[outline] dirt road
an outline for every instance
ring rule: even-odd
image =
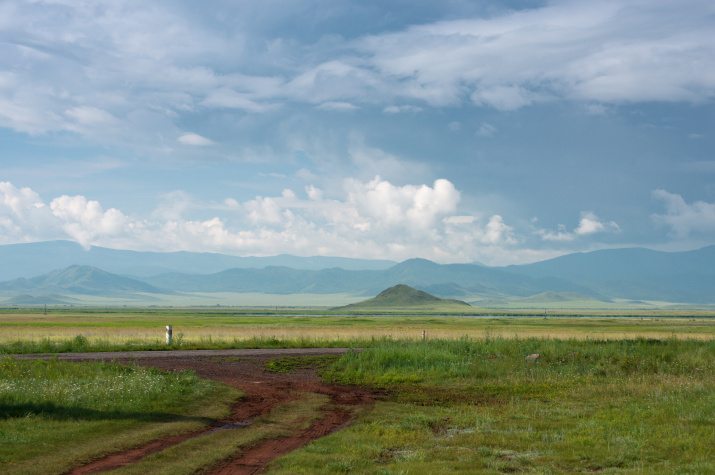
[[[231,416],[225,420],[217,421],[210,427],[199,432],[158,440],[146,445],[108,456],[75,469],[71,474],[99,473],[137,462],[148,455],[165,449],[189,439],[217,430],[236,430],[251,424],[256,417],[271,412],[277,405],[300,397],[296,393],[316,393],[329,396],[335,406],[354,406],[371,404],[378,395],[363,388],[332,385],[322,382],[316,375],[314,369],[302,369],[292,373],[273,373],[265,370],[265,363],[272,359],[290,356],[343,354],[347,349],[266,349],[232,350],[156,351],[147,351],[126,353],[77,353],[56,355],[60,361],[83,361],[100,360],[154,367],[164,370],[192,370],[200,377],[214,380],[236,387],[248,396],[232,407]],[[233,459],[227,460],[207,473],[218,474],[250,474],[261,473],[272,460],[299,448],[318,438],[345,427],[351,421],[351,411],[337,408],[324,411],[324,418],[316,421],[307,430],[297,430],[286,437],[264,441],[238,454]],[[23,355],[18,357],[30,359],[51,357],[55,355]]]

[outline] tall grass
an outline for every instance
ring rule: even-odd
[[[70,363],[53,360],[39,360],[31,361],[0,357],[0,473],[64,473],[72,466],[104,454],[170,434],[199,429],[225,414],[227,404],[238,396],[231,388],[197,378],[192,372],[164,372],[154,369],[138,367],[127,367],[109,363]]]
[[[487,337],[483,339],[439,340],[420,342],[383,341],[358,353],[352,351],[342,356],[326,376],[335,382],[382,387],[389,396],[364,413],[349,428],[318,441],[277,461],[271,474],[308,473],[572,473],[715,473],[715,342],[672,339],[592,340],[564,340]],[[526,361],[526,355],[540,353],[537,362]]]
[[[88,410],[100,417],[110,418],[119,414],[132,414],[139,418],[156,418],[157,413],[172,409],[177,404],[185,402],[210,389],[211,383],[196,377],[190,372],[165,373],[152,368],[130,367],[107,363],[89,363],[81,365],[49,360],[23,361],[5,357],[0,360],[0,417],[13,417],[40,414],[44,417],[87,417]]]
[[[371,338],[345,339],[340,337],[332,338],[305,336],[298,336],[291,338],[279,338],[272,336],[253,336],[245,338],[224,338],[202,337],[195,340],[185,341],[180,334],[175,336],[171,344],[167,344],[163,341],[158,339],[149,341],[139,339],[124,341],[114,341],[104,338],[88,338],[78,334],[72,338],[55,340],[48,338],[42,338],[38,340],[17,340],[4,343],[0,343],[0,355],[25,354],[44,354],[90,352],[143,351],[210,349],[272,348],[321,348],[354,347],[365,345],[370,345],[377,339]]]
[[[552,339],[487,337],[483,339],[462,338],[457,340],[442,339],[420,342],[383,340],[361,353],[349,352],[340,359],[329,376],[336,382],[381,385],[399,383],[478,381],[500,381],[520,379],[568,378],[575,376],[617,377],[625,375],[650,374],[686,375],[697,379],[712,378],[715,371],[715,341],[684,340],[673,338],[662,340],[639,338],[631,340],[566,340]],[[541,355],[535,362],[526,361],[525,357],[532,354]]]

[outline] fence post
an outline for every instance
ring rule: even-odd
[[[422,339],[423,341],[426,340],[426,332],[424,329],[422,332]]]
[[[166,344],[169,345],[171,344],[172,340],[172,327],[171,325],[167,325],[166,328]]]

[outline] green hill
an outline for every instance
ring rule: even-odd
[[[93,267],[74,265],[51,273],[29,279],[22,278],[0,283],[0,293],[10,296],[21,294],[52,294],[65,295],[70,294],[95,295],[115,297],[119,296],[123,297],[139,293],[164,294],[169,294],[173,292],[131,278],[109,273]]]
[[[436,312],[462,312],[467,311],[471,306],[465,302],[459,300],[439,298],[425,292],[403,284],[399,284],[383,291],[375,297],[362,302],[340,307],[340,310],[361,311],[359,310],[372,311],[377,309],[386,311],[397,310],[403,311],[406,310]]]

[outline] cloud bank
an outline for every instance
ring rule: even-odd
[[[459,214],[461,194],[449,180],[439,179],[432,184],[399,186],[376,177],[366,182],[350,179],[343,182],[342,199],[326,198],[322,190],[310,185],[298,193],[286,188],[280,196],[256,197],[243,203],[228,197],[221,203],[192,203],[191,197],[181,192],[168,195],[148,219],[130,216],[115,208],[103,209],[100,203],[82,196],[59,196],[46,203],[30,188],[19,188],[8,182],[0,182],[0,224],[2,244],[60,239],[76,241],[86,247],[93,245],[129,249],[163,251],[185,250],[221,252],[240,255],[273,255],[283,253],[302,255],[333,255],[402,260],[419,256],[443,262],[466,262],[480,260],[494,264],[509,263],[554,255],[557,251],[540,251],[516,248],[525,238],[499,215],[483,216]],[[604,225],[591,213],[585,213],[575,233],[588,234],[599,232]],[[186,213],[201,208],[206,212],[221,210],[224,218],[193,219],[184,217]]]
[[[413,26],[389,33],[365,34],[351,40],[325,34],[324,40],[295,47],[275,32],[247,22],[247,18],[267,17],[261,6],[234,5],[229,14],[246,27],[227,35],[225,23],[190,13],[187,4],[177,8],[157,3],[150,8],[135,0],[108,2],[30,2],[10,0],[3,3],[0,81],[0,126],[33,134],[65,130],[89,136],[144,137],[148,123],[153,131],[176,128],[176,119],[205,111],[233,110],[251,114],[271,113],[288,104],[304,104],[328,111],[354,111],[363,106],[375,106],[388,113],[417,112],[428,106],[468,105],[510,111],[545,101],[564,100],[611,104],[651,101],[703,103],[715,97],[715,33],[709,20],[713,14],[713,3],[699,0],[605,1],[599,2],[553,1],[534,9],[504,12],[488,18],[460,19]],[[189,146],[206,145],[211,138],[188,134],[178,141]],[[299,7],[286,2],[278,2],[287,13]],[[265,5],[275,14],[275,5]]]

